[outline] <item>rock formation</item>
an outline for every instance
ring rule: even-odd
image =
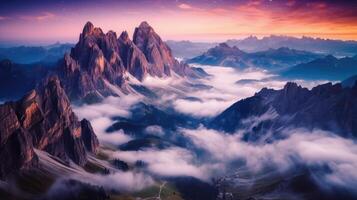
[[[71,160],[75,163],[82,166],[87,162],[87,152],[95,153],[99,144],[90,124],[87,120],[78,121],[78,119],[71,109],[70,103],[65,93],[60,84],[60,80],[56,76],[48,78],[34,90],[30,92],[17,102],[8,102],[0,106],[0,140],[1,144],[0,153],[0,178],[3,179],[9,174],[20,169],[26,169],[37,165],[37,157],[34,152],[34,148],[45,151],[67,162]]]
[[[65,55],[62,65],[59,70],[64,87],[70,99],[76,100],[81,99],[88,101],[95,101],[109,95],[118,95],[113,86],[118,87],[123,94],[130,93],[130,88],[127,83],[127,78],[126,73],[130,74],[141,81],[148,75],[160,77],[171,76],[174,72],[181,76],[199,77],[203,75],[201,71],[179,62],[173,57],[170,49],[161,39],[147,22],[142,22],[139,27],[135,29],[133,40],[132,42],[125,30],[118,39],[115,32],[111,31],[105,34],[100,28],[94,27],[92,23],[87,22],[79,38],[79,41],[69,54]]]

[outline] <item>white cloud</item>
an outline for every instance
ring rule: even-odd
[[[156,149],[152,149],[136,151],[119,151],[115,152],[112,156],[130,163],[134,163],[137,161],[143,161],[148,164],[148,169],[151,173],[162,176],[192,176],[206,181],[209,177],[206,171],[205,167],[202,167],[197,164],[193,164],[196,158],[194,154],[190,151],[186,149],[176,147],[172,147],[172,148],[160,150]]]
[[[344,185],[352,185],[357,183],[357,174],[353,169],[357,169],[357,146],[349,140],[333,136],[329,133],[318,131],[308,132],[304,130],[287,130],[286,134],[291,137],[268,144],[253,144],[242,141],[240,131],[236,134],[231,135],[201,127],[195,130],[180,129],[179,133],[174,133],[187,138],[193,145],[186,149],[182,147],[171,147],[163,150],[153,149],[148,149],[137,151],[115,151],[112,156],[130,163],[134,163],[139,160],[143,161],[148,164],[147,174],[130,174],[123,173],[110,177],[102,176],[104,182],[122,178],[126,183],[120,187],[129,190],[143,187],[138,183],[143,182],[145,186],[150,184],[150,174],[162,176],[192,176],[207,181],[212,177],[223,175],[233,161],[244,161],[246,167],[256,173],[267,165],[273,165],[280,170],[284,170],[294,165],[297,160],[309,166],[324,164],[328,165],[334,172],[330,174],[325,174],[324,181],[330,183]],[[178,77],[160,78],[147,77],[142,84],[161,96],[158,101],[150,102],[163,107],[172,107],[177,111],[199,117],[212,117],[218,114],[235,102],[243,98],[249,97],[264,87],[279,89],[285,85],[285,81],[279,80],[265,71],[251,69],[240,71],[231,68],[215,66],[201,66],[213,76],[198,80],[190,80]],[[146,101],[143,97],[129,95],[118,98],[111,96],[99,104],[89,105],[74,108],[75,113],[81,118],[86,118],[90,120],[98,137],[102,141],[118,145],[133,139],[121,130],[109,134],[104,131],[114,122],[111,117],[119,116],[130,117],[131,114],[129,110],[131,106],[141,101]],[[243,122],[249,127],[262,120],[276,117],[277,113],[272,109],[263,116],[250,118]],[[158,125],[146,127],[146,133],[160,136],[164,136],[164,130]],[[206,89],[187,87],[191,84],[203,84],[213,87]],[[298,83],[310,88],[319,82],[310,82],[298,81]],[[258,81],[248,81],[244,83],[236,83],[244,79],[253,79]],[[193,97],[200,100],[190,100],[184,97]],[[204,151],[205,155],[199,154],[196,150]]]
[[[325,183],[336,184],[346,187],[353,187],[357,182],[357,166],[357,146],[354,141],[336,136],[332,133],[317,130],[310,132],[303,129],[298,129],[286,130],[286,134],[290,136],[285,139],[276,141],[272,143],[265,143],[255,144],[242,141],[240,134],[226,134],[201,127],[196,130],[182,129],[183,134],[191,140],[197,148],[202,149],[207,152],[212,159],[210,163],[224,163],[226,164],[235,160],[244,160],[249,170],[258,171],[265,168],[263,167],[272,165],[281,170],[286,170],[298,163],[304,164],[308,166],[319,166],[326,165],[331,168],[332,173],[324,172],[324,180],[319,180]]]
[[[110,97],[106,98],[103,102],[96,104],[77,106],[73,106],[74,111],[80,119],[85,118],[90,120],[92,126],[96,134],[101,142],[110,143],[110,144],[119,145],[129,141],[133,138],[127,135],[121,130],[110,133],[106,133],[106,129],[114,123],[112,117],[120,116],[125,117],[129,117],[131,114],[129,110],[131,106],[140,101],[140,97],[132,95],[127,95],[122,97]]]
[[[126,172],[119,171],[106,175],[94,174],[90,174],[85,172],[78,174],[74,174],[69,177],[64,177],[56,181],[51,187],[47,194],[50,198],[57,195],[62,195],[74,193],[81,189],[78,185],[70,185],[66,184],[68,180],[73,179],[94,186],[99,186],[103,187],[107,190],[115,190],[123,192],[132,192],[139,191],[155,184],[155,182],[152,177],[141,172],[130,171]]]
[[[194,66],[202,67],[205,71],[211,75],[211,76],[199,80],[198,83],[213,87],[210,89],[192,89],[188,92],[183,93],[187,96],[194,97],[202,100],[200,101],[191,101],[178,97],[173,104],[174,108],[178,111],[200,117],[211,117],[216,115],[221,112],[234,103],[239,100],[252,96],[263,88],[265,87],[275,89],[279,89],[283,88],[287,81],[277,79],[275,75],[271,74],[266,71],[258,69],[252,69],[240,70],[228,67],[215,66],[211,66],[192,64]],[[318,81],[312,82],[299,80],[296,82],[303,86],[310,88],[325,81]],[[256,80],[243,83],[236,82],[240,80]]]
[[[165,135],[164,131],[162,127],[157,125],[154,125],[146,127],[144,131],[145,131],[145,133],[158,136],[163,136]]]
[[[149,176],[141,172],[129,171],[127,172],[115,172],[114,174],[104,175],[106,176],[101,175],[97,175],[91,176],[89,180],[91,180],[90,182],[100,185],[104,186],[106,188],[112,189],[116,189],[120,191],[138,191],[150,186],[154,184],[154,180]]]

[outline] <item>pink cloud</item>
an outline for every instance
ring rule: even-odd
[[[181,9],[187,10],[192,9],[192,8],[193,7],[188,4],[183,3],[177,6]]]
[[[5,16],[0,16],[0,21],[2,21],[11,19],[11,17]]]
[[[54,13],[48,12],[44,12],[38,15],[24,15],[19,17],[24,20],[35,21],[41,21],[51,19],[55,17],[56,15]]]

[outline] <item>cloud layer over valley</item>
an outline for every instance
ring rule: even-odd
[[[132,191],[154,183],[157,177],[193,177],[209,183],[214,179],[246,170],[255,177],[264,176],[269,176],[273,173],[282,174],[296,168],[306,169],[315,177],[318,184],[325,187],[337,186],[355,190],[351,187],[357,183],[357,173],[352,169],[357,169],[357,145],[351,140],[339,137],[331,133],[318,130],[308,131],[304,129],[293,129],[288,127],[283,131],[286,135],[285,139],[275,140],[270,142],[252,143],[244,141],[241,134],[248,130],[239,130],[234,134],[229,134],[206,128],[203,124],[196,128],[179,127],[168,135],[162,126],[155,124],[144,127],[142,138],[134,135],[129,135],[120,129],[110,133],[105,131],[118,120],[114,117],[129,118],[136,113],[131,113],[132,106],[140,102],[151,104],[164,110],[169,109],[192,116],[197,119],[213,117],[238,100],[251,96],[264,87],[279,89],[283,87],[286,82],[265,71],[249,69],[244,71],[239,71],[229,67],[207,66],[200,66],[211,75],[198,81],[182,79],[176,77],[164,79],[148,78],[143,82],[143,86],[156,93],[160,98],[148,100],[140,94],[117,97],[109,97],[99,104],[77,106],[74,110],[79,117],[89,119],[100,140],[106,144],[113,145],[119,149],[112,151],[103,150],[113,159],[118,159],[127,163],[131,166],[142,165],[137,171],[121,173],[105,176],[98,175],[98,184],[108,187],[107,183],[111,183],[124,190]],[[155,145],[156,143],[148,139],[150,145],[130,150],[120,150],[119,146],[131,141],[131,145],[141,145],[148,137],[166,144],[161,147]],[[296,81],[301,85],[310,88],[325,81],[318,82]],[[126,184],[116,183],[113,179],[128,180]],[[268,113],[265,117],[273,117],[278,113]],[[247,123],[253,123],[260,119],[256,117]],[[253,178],[249,180],[254,183],[257,179]],[[141,121],[134,125],[142,126]],[[274,169],[267,173],[266,169]],[[144,186],[138,183],[142,182]]]

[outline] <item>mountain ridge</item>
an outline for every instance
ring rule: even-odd
[[[243,51],[236,46],[230,46],[226,43],[221,43],[218,45],[208,50],[203,54],[199,56],[187,60],[188,63],[196,63],[210,65],[216,65],[241,68],[254,67],[273,70],[281,70],[293,65],[301,63],[310,61],[315,59],[321,57],[321,55],[305,51],[298,50],[292,49],[285,47],[281,47],[277,49],[270,49],[263,51],[255,52],[251,53]]]
[[[282,77],[286,78],[290,78],[319,80],[343,80],[347,78],[353,74],[357,74],[357,60],[355,57],[351,57],[337,58],[331,55],[324,56],[326,57],[316,59],[306,63],[302,63],[298,65],[294,66],[287,70],[281,73]]]
[[[280,90],[276,90],[264,88],[253,96],[236,102],[212,120],[209,127],[232,133],[238,130],[243,130],[245,139],[254,141],[266,137],[268,133],[272,133],[271,138],[282,137],[285,130],[283,128],[295,127],[300,128],[312,129],[316,128],[334,132],[345,137],[356,137],[357,125],[357,107],[352,104],[357,98],[357,85],[351,88],[344,88],[339,84],[328,83],[316,86],[310,90],[297,85],[296,83],[289,82]],[[256,119],[256,123],[250,123],[250,119]]]

